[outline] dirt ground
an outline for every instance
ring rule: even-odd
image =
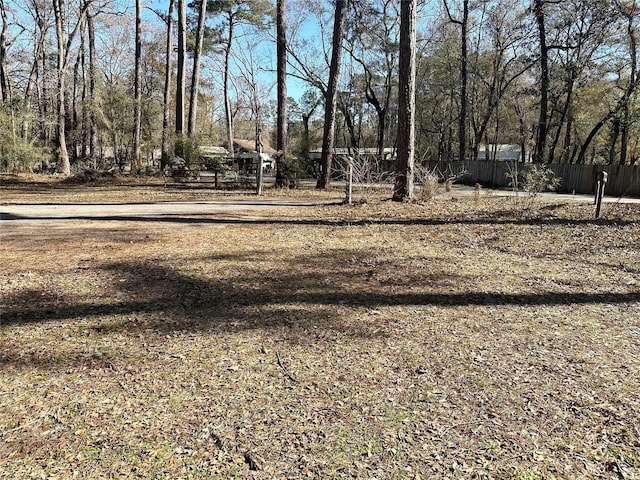
[[[263,200],[243,193],[171,188],[159,183],[75,185],[31,177],[3,183],[0,193],[0,348],[0,478],[337,478],[640,479],[640,205],[611,203],[603,206],[602,218],[596,221],[589,202],[442,193],[429,201],[397,205],[378,193],[354,205],[340,205],[342,193],[268,191]]]

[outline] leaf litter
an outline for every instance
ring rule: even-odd
[[[264,212],[227,225],[204,221],[175,224],[127,221],[74,221],[52,229],[10,227],[0,243],[2,307],[0,369],[0,478],[102,478],[118,476],[148,478],[640,478],[640,257],[640,208],[636,205],[608,205],[601,221],[592,221],[592,205],[552,202],[523,215],[494,197],[448,199],[440,196],[426,204],[399,204],[377,200],[355,206],[330,204]],[[27,190],[16,197],[34,200]]]

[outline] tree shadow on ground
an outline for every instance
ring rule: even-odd
[[[177,332],[239,332],[257,330],[285,336],[289,342],[304,344],[338,336],[376,338],[388,336],[387,317],[359,319],[356,312],[386,307],[488,307],[505,305],[524,307],[572,305],[640,303],[640,291],[601,293],[587,293],[580,291],[527,293],[495,293],[473,290],[474,278],[451,274],[436,265],[432,271],[423,271],[414,276],[405,270],[403,278],[394,278],[400,267],[395,259],[377,258],[370,253],[346,248],[332,251],[331,257],[317,253],[300,255],[291,261],[266,270],[250,267],[260,264],[259,252],[253,257],[226,255],[215,255],[199,260],[213,268],[205,274],[152,261],[109,263],[102,265],[95,274],[111,279],[112,285],[107,294],[96,292],[90,297],[73,298],[62,293],[33,290],[20,290],[5,297],[0,323],[5,327],[56,322],[78,322],[102,335],[121,334],[144,335],[151,330],[162,335]],[[28,355],[6,348],[0,355],[0,364],[44,368],[62,368],[70,363],[104,367],[110,360],[74,346],[67,352]],[[389,277],[375,278],[381,272]],[[228,269],[229,264],[235,265],[233,272]],[[266,258],[270,252],[264,251],[261,255]]]
[[[277,323],[278,315],[263,315],[268,312],[304,309],[306,317],[310,307],[317,309],[318,318],[330,318],[336,307],[357,308],[375,308],[389,306],[428,306],[451,307],[512,305],[520,306],[555,305],[613,304],[640,302],[640,291],[591,293],[579,291],[567,292],[513,293],[461,291],[454,293],[443,291],[456,284],[456,277],[442,273],[434,275],[421,273],[421,285],[404,285],[400,282],[391,288],[379,282],[369,288],[362,288],[366,279],[354,284],[342,284],[340,280],[355,276],[366,277],[376,270],[364,262],[357,266],[353,251],[346,249],[329,259],[322,255],[307,256],[316,269],[288,271],[286,266],[268,276],[259,271],[241,273],[229,278],[199,278],[166,266],[150,263],[113,263],[104,266],[102,270],[121,280],[113,287],[118,293],[98,301],[92,298],[71,300],[37,291],[25,290],[5,296],[1,325],[14,325],[102,316],[163,313],[163,320],[143,328],[178,330],[193,328],[219,328],[239,322],[249,328],[267,328]],[[322,272],[321,265],[328,266],[331,261],[331,274]],[[302,322],[313,323],[317,318],[301,318]],[[301,258],[293,261],[302,263]]]
[[[39,222],[62,221],[102,221],[121,222],[193,224],[212,225],[218,224],[223,225],[273,225],[296,226],[368,226],[372,225],[397,226],[419,225],[425,226],[460,225],[517,225],[572,226],[587,225],[616,226],[637,225],[637,221],[618,218],[567,218],[559,216],[516,216],[513,212],[503,215],[499,213],[482,217],[468,218],[464,217],[430,218],[421,217],[401,218],[375,218],[351,220],[324,220],[297,218],[284,219],[280,218],[255,218],[250,216],[256,212],[236,212],[232,215],[221,213],[166,214],[154,215],[120,215],[98,216],[93,215],[45,216],[32,217],[5,212],[0,212],[0,221],[30,221]],[[248,216],[238,215],[243,213]]]

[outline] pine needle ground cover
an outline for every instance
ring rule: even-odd
[[[367,479],[468,478],[507,479],[640,478],[640,206],[606,204],[600,221],[593,220],[593,205],[568,201],[540,203],[524,212],[508,198],[484,197],[435,198],[424,204],[399,204],[375,199],[364,205],[345,206],[318,195],[314,206],[212,216],[171,216],[161,219],[4,222],[0,246],[2,310],[0,333],[0,478],[360,478]],[[158,185],[123,189],[3,191],[3,201],[41,202],[122,201],[126,198],[179,199]]]

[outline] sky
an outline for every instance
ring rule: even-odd
[[[274,84],[271,94],[275,99],[275,70],[276,66],[275,49],[275,42],[265,40],[263,44],[259,48],[259,52],[257,56],[258,66],[262,73],[260,75],[266,84]],[[169,4],[168,0],[150,0],[146,5],[144,16],[147,20],[156,24],[161,23],[157,16],[152,10],[162,12],[166,12]],[[308,87],[305,83],[293,77],[289,76],[287,80],[287,90],[288,96],[298,100]],[[321,34],[317,23],[313,21],[307,21],[301,30],[302,36],[310,38],[319,38]],[[240,49],[244,48],[242,39],[236,39],[233,48],[238,55]],[[209,59],[204,60],[205,67],[214,63]],[[205,75],[209,74],[215,77],[217,72],[204,72]],[[323,0],[315,0],[322,3],[329,4],[330,2]],[[128,0],[117,0],[126,4]],[[212,20],[208,20],[208,24],[212,25]],[[221,69],[220,65],[214,68]],[[242,35],[240,27],[239,35]]]

